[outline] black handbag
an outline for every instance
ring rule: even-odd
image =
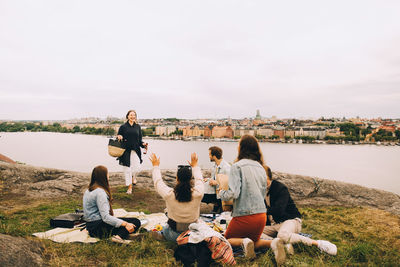
[[[110,156],[114,157],[118,157],[122,156],[125,151],[125,150],[123,142],[119,141],[115,139],[109,139],[108,148],[108,152]]]
[[[72,228],[77,225],[81,224],[85,222],[83,219],[83,212],[79,211],[78,211],[74,213],[68,213],[60,215],[52,219],[50,219],[50,226],[53,227]]]

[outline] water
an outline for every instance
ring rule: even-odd
[[[400,146],[350,145],[293,144],[260,143],[266,163],[275,171],[312,176],[358,184],[369,187],[381,189],[400,194]],[[97,165],[105,165],[111,171],[122,171],[116,160],[108,155],[107,151],[108,137],[100,136],[73,134],[51,133],[42,132],[37,133],[0,133],[0,153],[14,160],[31,165],[83,172],[89,172]],[[216,145],[222,148],[224,152],[224,158],[229,162],[233,162],[237,154],[237,142],[168,141],[148,139],[149,147],[149,153],[143,157],[143,169],[151,169],[151,164],[148,158],[149,154],[155,152],[161,159],[161,168],[168,169],[175,169],[178,164],[186,164],[190,157],[190,153],[195,152],[199,155],[199,166],[206,169],[211,167],[208,156],[208,147]]]

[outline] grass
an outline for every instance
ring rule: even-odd
[[[301,207],[300,210],[303,216],[303,227],[302,232],[312,234],[312,238],[329,240],[338,246],[338,256],[332,256],[322,253],[316,248],[298,244],[294,245],[295,254],[287,259],[285,266],[400,266],[400,218],[387,212],[369,208],[319,207]],[[175,245],[165,241],[157,241],[146,235],[143,240],[133,242],[126,246],[113,243],[107,240],[103,240],[94,244],[61,244],[46,240],[40,240],[44,248],[43,255],[47,264],[51,266],[174,266],[178,265],[173,256]],[[37,201],[22,205],[15,205],[11,210],[4,210],[0,212],[0,233],[36,239],[30,235],[35,232],[50,230],[49,222],[51,218],[63,213],[73,212],[75,208],[81,208],[81,199],[71,198],[70,199],[48,200]],[[159,212],[163,210],[164,204],[154,192],[144,189],[135,189],[133,196],[128,196],[125,192],[123,187],[116,187],[113,192],[114,200],[113,208],[124,208],[129,211]],[[248,261],[242,258],[237,258],[238,266],[275,266],[272,251],[268,251],[264,254],[260,255],[253,261]]]

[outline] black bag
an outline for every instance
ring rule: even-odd
[[[115,139],[109,139],[108,148],[108,152],[110,156],[114,157],[118,157],[122,156],[125,151],[124,144],[124,143]]]
[[[60,215],[52,219],[50,219],[50,226],[53,227],[72,228],[77,225],[81,224],[85,222],[83,219],[83,213],[82,211],[78,211],[74,213],[68,213]]]

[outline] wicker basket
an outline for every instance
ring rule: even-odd
[[[111,139],[109,139],[108,150],[109,155],[113,157],[118,157],[122,156],[125,151],[125,148],[123,147],[123,143],[117,140]]]
[[[227,175],[223,174],[217,174],[217,175],[216,179],[219,184],[220,189],[223,190],[228,190],[228,184],[229,178]],[[233,207],[233,200],[228,200],[230,201],[222,201],[222,207],[223,211],[232,211]]]

